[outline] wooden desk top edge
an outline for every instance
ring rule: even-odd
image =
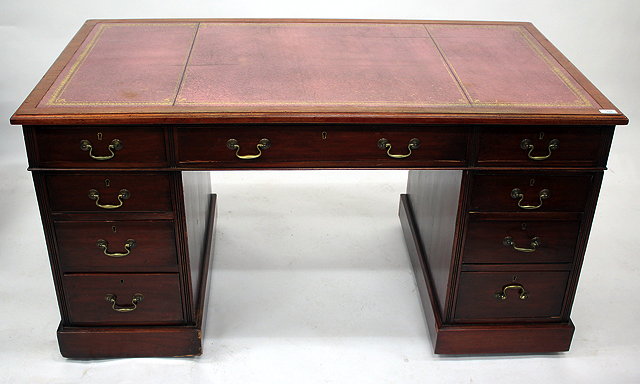
[[[11,118],[11,124],[30,125],[130,124],[178,124],[233,123],[366,123],[431,124],[531,124],[575,125],[580,124],[623,125],[628,123],[628,119],[556,48],[530,22],[454,21],[400,20],[309,19],[101,19],[87,20],[40,81]],[[55,112],[49,111],[44,112],[36,107],[95,26],[99,23],[132,23],[186,23],[344,23],[379,24],[447,24],[470,25],[518,25],[524,27],[537,41],[603,109],[617,110],[616,114],[599,114],[573,113],[569,110],[561,113],[535,113],[515,108],[508,113],[491,111],[470,113],[466,108],[448,108],[443,112],[366,111],[348,112],[324,111],[283,111],[211,112],[186,108],[175,111],[163,111],[151,110],[136,112],[103,111],[88,113],[83,113],[60,110]]]

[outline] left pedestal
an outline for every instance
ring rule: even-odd
[[[208,273],[213,245],[216,211],[216,196],[210,193],[209,174],[204,172],[99,170],[87,171],[57,170],[34,170],[33,177],[39,204],[62,321],[57,331],[61,355],[72,358],[191,356],[201,354],[204,319],[206,311]]]

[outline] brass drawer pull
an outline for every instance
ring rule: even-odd
[[[89,199],[96,201],[96,206],[105,209],[116,209],[123,206],[124,202],[122,201],[129,199],[131,195],[127,189],[121,189],[117,197],[119,204],[115,205],[104,204],[100,204],[99,200],[100,196],[98,191],[94,189],[91,189],[88,195]]]
[[[96,243],[97,247],[103,250],[103,253],[107,256],[116,258],[125,257],[131,253],[131,249],[135,247],[136,243],[134,239],[129,239],[124,243],[125,253],[112,253],[108,252],[108,242],[103,239],[99,239]]]
[[[557,150],[559,146],[559,139],[554,139],[550,140],[548,147],[548,154],[544,156],[532,156],[532,152],[534,151],[534,145],[530,139],[523,139],[520,144],[521,150],[528,151],[527,155],[529,159],[539,161],[547,159],[551,156],[553,150]]]
[[[89,155],[93,160],[103,161],[111,159],[115,156],[115,151],[120,151],[123,147],[122,142],[118,139],[113,139],[107,148],[111,155],[103,156],[95,156],[92,152],[93,148],[89,140],[81,140],[80,147],[81,151],[89,151]]]
[[[141,293],[134,294],[130,304],[124,305],[117,304],[117,296],[114,294],[108,294],[104,297],[106,301],[112,304],[112,309],[115,311],[124,313],[129,312],[136,310],[139,303],[143,301],[144,297]]]
[[[406,154],[391,154],[390,152],[392,148],[391,143],[385,138],[381,138],[377,144],[378,148],[383,150],[387,149],[386,150],[387,155],[392,158],[400,159],[409,157],[412,153],[412,150],[419,148],[420,144],[420,140],[416,138],[411,139],[407,147],[409,152]]]
[[[502,289],[502,290],[496,293],[495,294],[496,299],[499,300],[506,300],[507,298],[507,290],[512,289],[518,289],[519,293],[519,298],[520,300],[524,300],[528,298],[528,293],[525,289],[523,285],[519,284],[515,283],[517,284],[513,284],[505,285]]]
[[[548,199],[551,192],[547,189],[542,189],[539,193],[539,205],[523,205],[522,202],[524,198],[524,195],[520,189],[514,188],[511,192],[510,196],[514,199],[518,199],[517,206],[523,209],[530,210],[534,210],[540,208],[543,204],[543,200]]]
[[[269,139],[265,138],[261,139],[258,143],[256,147],[258,151],[258,153],[254,155],[240,155],[239,153],[240,149],[240,145],[238,144],[238,140],[232,138],[228,140],[226,145],[229,150],[235,150],[235,154],[237,158],[241,159],[246,160],[254,159],[259,157],[262,155],[262,151],[270,148],[271,144]]]
[[[513,240],[513,238],[509,236],[508,236],[503,239],[503,245],[508,247],[512,247],[515,251],[526,253],[531,253],[536,251],[536,249],[540,244],[539,238],[534,236],[531,240],[530,244],[530,248],[526,248],[518,247]]]

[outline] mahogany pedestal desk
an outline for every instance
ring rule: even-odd
[[[86,22],[10,121],[22,126],[41,214],[61,316],[58,339],[62,355],[74,358],[200,355],[216,206],[206,171],[228,169],[410,169],[406,194],[401,196],[399,214],[435,353],[449,354],[566,352],[574,330],[570,313],[615,125],[629,120],[529,23],[319,20],[91,20]]]

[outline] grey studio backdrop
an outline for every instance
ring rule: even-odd
[[[0,173],[0,370],[1,383],[144,383],[214,382],[235,383],[472,383],[640,382],[640,333],[635,322],[640,318],[637,237],[640,214],[640,159],[637,148],[640,138],[640,98],[635,94],[640,83],[640,5],[634,0],[560,1],[476,0],[440,1],[231,1],[4,1],[0,5]],[[569,353],[528,356],[440,357],[432,354],[397,216],[398,195],[405,190],[406,172],[394,171],[217,172],[211,175],[219,199],[220,213],[203,357],[192,358],[79,361],[61,358],[54,335],[59,318],[36,201],[29,173],[20,127],[10,126],[7,121],[84,21],[91,18],[347,18],[532,21],[632,122],[616,131],[572,315],[577,330]]]

